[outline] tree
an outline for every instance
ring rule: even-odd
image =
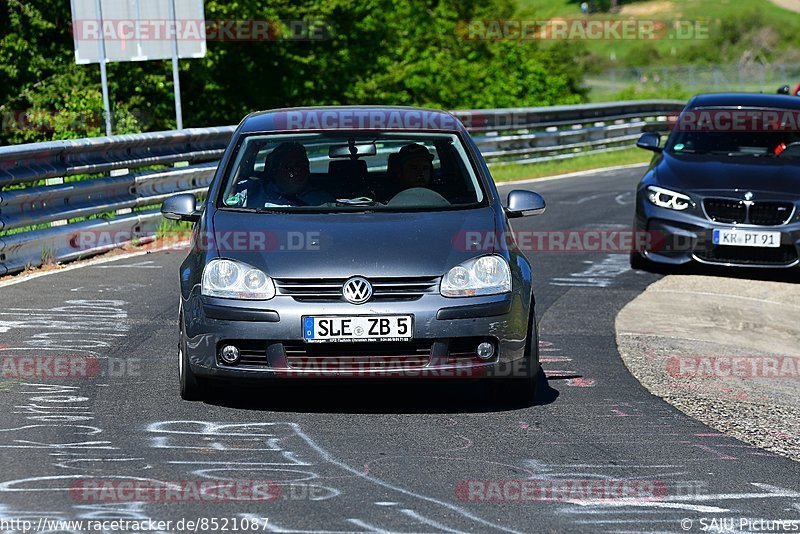
[[[574,42],[543,47],[537,42],[499,41],[465,38],[461,29],[469,19],[507,19],[515,16],[512,0],[298,0],[239,0],[235,2],[205,0],[206,20],[270,21],[275,39],[254,41],[209,41],[206,58],[181,61],[180,66],[185,125],[194,127],[235,123],[252,110],[288,106],[334,104],[406,104],[449,108],[514,107],[579,102],[583,100],[581,50]],[[7,5],[0,21],[0,71],[6,83],[0,85],[1,109],[30,111],[35,124],[3,129],[0,140],[6,143],[102,134],[99,70],[97,65],[74,65],[69,3],[64,0],[38,0],[35,7],[18,0],[0,0]],[[175,128],[170,61],[109,64],[108,69],[115,132]],[[324,39],[296,39],[290,30],[295,26],[325,29]]]

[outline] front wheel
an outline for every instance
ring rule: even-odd
[[[636,251],[632,251],[630,254],[630,265],[633,270],[643,270],[647,271],[653,268],[652,262],[644,257],[640,252]]]
[[[191,401],[202,400],[204,395],[202,384],[191,369],[189,364],[187,350],[186,352],[185,333],[183,327],[183,317],[181,312],[179,320],[180,327],[178,348],[179,356],[179,389],[180,395],[183,400]]]
[[[515,373],[522,375],[505,378],[496,378],[492,380],[491,386],[493,390],[493,396],[498,400],[502,399],[518,404],[531,405],[535,400],[540,371],[538,339],[538,326],[533,309],[530,314],[523,369],[514,369]]]

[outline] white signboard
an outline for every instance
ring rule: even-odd
[[[177,43],[178,58],[199,58],[206,55],[206,39],[203,0],[71,0],[75,54],[77,64],[99,63],[101,55],[101,38],[104,42],[106,62],[161,60],[173,58],[173,43]],[[173,1],[175,16],[171,17]]]

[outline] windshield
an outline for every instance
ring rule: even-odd
[[[226,177],[219,203],[219,208],[265,211],[335,211],[451,209],[475,206],[484,200],[484,192],[459,138],[452,134],[411,133],[338,132],[314,134],[252,135],[244,138],[233,157],[233,163]]]
[[[674,155],[687,154],[713,154],[725,157],[731,156],[743,156],[796,159],[800,156],[800,132],[797,126],[798,110],[761,110],[742,108],[695,108],[682,113],[666,145],[666,151]]]

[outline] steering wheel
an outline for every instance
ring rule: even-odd
[[[442,195],[430,189],[422,187],[415,187],[404,190],[397,194],[387,203],[387,207],[438,207],[449,206],[450,202],[445,199]]]

